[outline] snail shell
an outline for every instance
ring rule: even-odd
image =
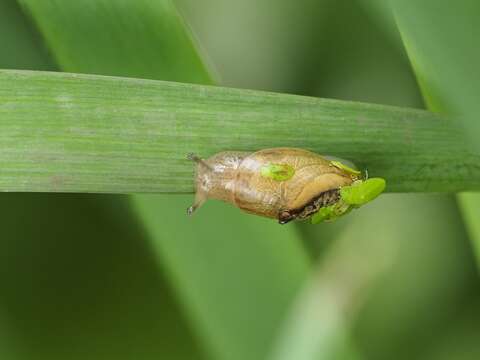
[[[196,189],[195,204],[187,210],[189,215],[209,198],[221,200],[232,204],[249,213],[276,219],[282,224],[295,219],[307,219],[322,207],[330,205],[338,201],[340,188],[351,184],[358,179],[358,174],[347,171],[343,168],[336,166],[330,161],[319,155],[306,150],[294,148],[272,148],[251,153],[247,152],[221,152],[205,160],[201,159],[194,155],[188,157],[197,162],[195,183]]]

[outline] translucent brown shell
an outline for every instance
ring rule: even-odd
[[[189,155],[190,159],[196,162],[195,184],[196,192],[194,204],[187,210],[190,215],[209,198],[221,200],[230,203],[247,212],[258,215],[277,219],[282,223],[295,219],[310,216],[318,207],[325,206],[336,200],[336,190],[343,186],[350,185],[358,178],[352,173],[333,165],[330,161],[319,155],[306,150],[294,148],[272,148],[251,153],[245,152],[222,152],[204,160],[194,155]],[[280,180],[266,176],[262,169],[272,164],[281,164],[293,169],[293,175],[287,180]]]

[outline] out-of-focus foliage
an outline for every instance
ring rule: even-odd
[[[476,359],[480,350],[477,339],[480,307],[477,279],[472,254],[455,201],[449,196],[387,195],[335,223],[315,226],[284,227],[243,214],[221,203],[208,204],[195,218],[186,220],[183,214],[192,197],[162,196],[135,199],[139,217],[132,217],[130,204],[124,198],[70,195],[7,195],[0,196],[2,218],[0,279],[3,284],[0,299],[0,353],[2,358],[13,359],[115,359],[202,358],[202,349],[209,350],[207,358],[262,358],[273,349],[301,350],[302,359],[312,359],[312,351],[339,329],[335,351],[328,359]],[[419,92],[387,6],[380,0],[314,0],[292,1],[177,0],[177,4],[199,38],[204,53],[226,85],[416,107],[422,107]],[[308,331],[314,317],[329,312],[324,307],[315,313],[315,304],[326,304],[332,291],[313,293],[309,308],[302,306],[301,281],[310,275],[302,294],[310,294],[311,285],[327,279],[333,284],[348,285],[348,281],[323,270],[331,260],[341,269],[344,257],[332,256],[330,249],[341,243],[362,245],[362,264],[375,264],[391,256],[388,265],[360,295],[348,299],[359,306],[340,313],[339,326],[319,339],[317,323]],[[54,62],[48,58],[41,36],[12,1],[0,0],[0,66],[11,68],[51,69]],[[71,29],[108,11],[96,12],[81,1],[71,5],[79,16],[65,19]],[[458,37],[450,47],[436,41],[424,49],[438,46],[437,60],[446,64],[457,47]],[[460,0],[472,10],[470,15],[458,13],[444,30],[450,33],[475,13],[473,0]],[[125,49],[142,45],[141,31],[146,30],[140,26],[126,45],[117,38],[110,42]],[[107,23],[120,33],[130,25],[127,18],[117,17]],[[135,76],[135,71],[102,63],[102,69]],[[311,273],[300,242],[318,264]],[[154,243],[145,242],[145,231],[135,219],[145,222],[149,233],[156,236]],[[79,66],[87,41],[78,47],[72,44]],[[102,40],[101,28],[106,22],[85,29]],[[94,71],[97,53],[88,53],[90,68],[75,71]],[[410,2],[413,14],[408,19],[428,23],[416,16],[415,8],[420,2]],[[165,278],[176,288],[177,299],[173,302]],[[300,338],[288,337],[298,329],[307,329]],[[36,2],[35,7],[49,2],[63,5],[65,1]],[[374,244],[383,244],[385,251],[374,251]],[[302,319],[302,311],[311,309],[313,314]],[[135,56],[118,61],[127,66]],[[472,65],[472,79],[479,73]],[[55,34],[59,40],[70,34]],[[121,0],[122,7],[133,0]],[[157,28],[150,20],[148,28]],[[188,309],[185,317],[179,309]],[[195,329],[195,338],[188,329]]]
[[[138,225],[134,222],[124,198],[108,196],[24,194],[3,194],[1,198],[2,238],[0,245],[0,280],[2,284],[2,295],[0,299],[0,312],[2,320],[2,340],[8,343],[0,348],[1,359],[103,359],[107,358],[128,359],[153,359],[168,355],[168,359],[203,359],[176,302],[172,298],[170,289],[166,285],[165,276],[158,271],[158,265]]]
[[[20,10],[16,0],[2,0],[0,3],[0,17],[1,15],[0,28],[1,41],[0,54],[1,68],[10,69],[49,70],[54,69],[54,64],[43,44],[43,40],[31,25],[29,21]]]
[[[106,75],[115,75],[140,78],[170,80],[197,83],[211,83],[210,78],[196,50],[192,45],[189,35],[171,0],[153,1],[149,0],[112,2],[107,0],[84,0],[65,3],[57,0],[34,1],[28,0],[19,0],[38,26],[61,69],[72,72],[91,73]],[[145,46],[147,39],[149,44]]]
[[[427,104],[431,110],[453,114],[460,114],[472,147],[476,152],[480,154],[480,144],[478,140],[480,132],[480,105],[477,97],[480,92],[480,49],[477,44],[480,36],[480,27],[478,21],[480,14],[480,3],[475,0],[464,0],[456,2],[452,9],[452,2],[445,0],[429,0],[423,1],[419,4],[415,1],[391,0],[395,11],[400,29],[420,86]],[[460,194],[459,198],[469,232],[477,252],[477,258],[480,258],[480,194]]]

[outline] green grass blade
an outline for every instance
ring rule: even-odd
[[[32,16],[61,68],[73,72],[168,80],[203,84],[211,83],[211,79],[192,41],[184,23],[170,0],[117,1],[113,4],[107,0],[85,0],[66,3],[60,0],[35,1],[29,0],[18,0]]]
[[[183,215],[191,197],[171,196],[136,196],[131,199],[152,239],[152,244],[159,260],[166,265],[173,283],[193,320],[193,324],[205,345],[211,352],[211,358],[228,359],[261,359],[268,350],[272,336],[290,301],[308,270],[308,261],[293,228],[280,228],[274,223],[240,214],[234,209],[227,209],[219,204],[207,206],[192,220]],[[200,61],[191,61],[193,46],[188,35],[177,37],[177,33],[183,33],[183,23],[169,1],[143,1],[83,1],[78,5],[69,2],[47,1],[40,3],[29,1],[23,2],[31,12],[64,70],[207,83],[211,81]],[[170,148],[173,144],[158,148],[158,140],[166,135],[150,127],[157,121],[150,119],[145,129],[151,136],[148,147],[141,149],[139,153],[156,159],[151,170],[162,166],[157,157],[167,153],[175,154],[177,164],[185,164],[190,183],[192,164],[185,161],[183,150]],[[185,122],[178,129],[169,121],[164,130],[175,132],[184,126],[187,130],[196,118],[184,118]],[[175,143],[187,149],[190,140],[188,136],[181,139],[177,137]],[[177,31],[158,31],[168,24]],[[69,33],[57,36],[55,26]],[[128,142],[128,147],[136,146],[132,137]],[[177,168],[172,174],[179,174],[183,171]],[[81,22],[71,21],[77,17],[82,18]],[[101,59],[95,54],[100,47]],[[98,36],[99,31],[108,37]],[[170,113],[171,120],[177,116]],[[84,63],[83,56],[90,60]],[[159,178],[152,183],[162,182]],[[146,8],[150,14],[144,14]]]
[[[352,160],[362,168],[368,168],[370,176],[386,177],[389,191],[430,192],[477,190],[480,185],[479,157],[470,154],[464,144],[464,136],[452,120],[428,112],[399,108],[226,88],[110,77],[36,72],[0,71],[0,164],[1,168],[0,191],[56,191],[126,193],[151,192],[191,192],[193,188],[193,164],[184,157],[191,151],[206,157],[223,150],[252,150],[277,146],[301,147]]]
[[[404,58],[405,54],[402,48],[402,41],[396,25],[393,12],[388,1],[380,0],[364,0],[358,2],[358,5],[364,8],[372,22],[376,23],[377,27],[381,31],[384,36],[388,37],[389,43],[394,46],[400,58]]]
[[[2,0],[0,3],[0,12],[1,16],[0,27],[1,40],[0,55],[0,62],[1,68],[21,69],[32,70],[50,70],[54,69],[53,62],[46,50],[42,45],[40,37],[34,30],[29,22],[22,13],[19,6],[15,0]]]
[[[330,248],[317,270],[313,272],[307,285],[300,294],[281,332],[277,346],[274,350],[271,359],[276,360],[301,359],[357,359],[362,358],[353,345],[351,333],[351,325],[361,303],[366,299],[372,285],[378,276],[384,274],[393,261],[394,244],[387,241],[382,237],[362,236],[351,236],[345,237],[339,236],[332,248]]]
[[[478,19],[480,12],[480,3],[475,0],[461,0],[454,3],[446,0],[428,0],[420,2],[414,1],[392,0],[400,30],[428,107],[433,110],[453,114],[461,114],[460,120],[469,133],[471,146],[480,153],[480,144],[478,140],[480,133],[480,123],[478,119],[480,112],[478,97],[480,90],[480,49],[477,44],[480,33]],[[461,194],[459,198],[466,223],[477,252],[477,258],[480,258],[480,232],[478,222],[480,218],[480,194]]]

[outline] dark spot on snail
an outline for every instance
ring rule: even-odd
[[[284,210],[282,211],[281,211],[278,217],[279,224],[285,224],[295,219],[296,217],[296,215],[289,212],[290,211]]]
[[[340,198],[340,193],[339,189],[334,189],[327,191],[323,192],[311,200],[304,206],[300,208],[286,211],[287,210],[282,211],[279,216],[279,223],[282,224],[286,223],[294,219],[303,220],[308,218],[320,210],[320,208],[326,207],[335,204]]]

